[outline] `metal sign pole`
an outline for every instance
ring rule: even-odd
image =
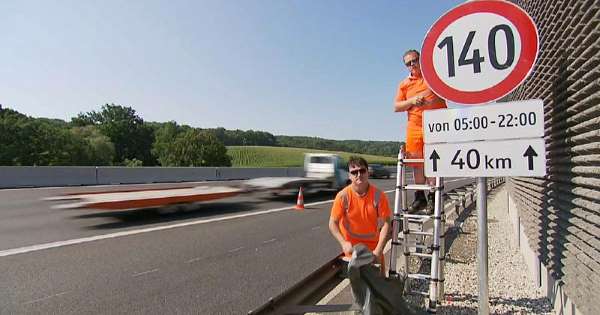
[[[478,225],[478,250],[477,248],[478,266],[479,292],[479,302],[478,315],[489,315],[489,302],[488,279],[488,241],[487,218],[487,186],[486,177],[479,177],[477,180],[477,197]]]

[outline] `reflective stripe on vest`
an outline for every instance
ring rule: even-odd
[[[350,227],[349,222],[347,215],[349,211],[349,201],[347,192],[344,188],[341,193],[342,203],[344,210],[344,226],[347,232],[351,237],[361,239],[373,239],[378,235],[375,233],[361,234],[353,232]],[[378,231],[382,228],[384,221],[379,215],[379,204],[381,196],[381,192],[377,189],[375,189],[375,193],[374,198],[373,205],[376,211],[377,219],[377,229]]]

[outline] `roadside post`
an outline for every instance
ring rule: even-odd
[[[421,70],[424,78],[433,92],[446,100],[467,106],[454,109],[425,111],[423,116],[425,173],[426,177],[477,177],[478,250],[479,314],[489,314],[487,204],[487,177],[498,176],[545,176],[546,172],[543,100],[534,100],[489,104],[508,94],[522,83],[533,69],[538,51],[538,32],[535,24],[529,15],[518,6],[506,1],[483,0],[464,3],[447,12],[434,23],[424,39],[421,51]]]

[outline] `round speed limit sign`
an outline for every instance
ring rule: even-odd
[[[526,78],[534,65],[538,50],[538,34],[535,24],[529,15],[519,7],[507,1],[490,1],[469,1],[446,13],[431,27],[424,40],[421,52],[421,68],[423,76],[433,91],[441,97],[454,102],[469,105],[474,105],[494,101],[508,94]]]

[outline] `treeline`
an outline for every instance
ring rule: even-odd
[[[332,140],[315,137],[293,136],[276,136],[277,142],[279,146],[308,148],[348,152],[375,155],[392,157],[396,157],[398,153],[400,143],[392,141],[372,141],[350,140]]]
[[[75,166],[104,165],[127,166],[231,166],[231,157],[227,155],[226,146],[270,146],[297,147],[351,152],[395,157],[399,145],[397,142],[348,140],[340,141],[309,137],[275,136],[267,132],[248,130],[227,130],[223,128],[202,129],[178,124],[172,121],[164,123],[146,122],[131,108],[113,104],[105,104],[100,110],[79,114],[68,122],[56,119],[36,118],[29,117],[11,109],[0,106],[0,165],[30,166],[28,165],[48,166],[71,165]]]

